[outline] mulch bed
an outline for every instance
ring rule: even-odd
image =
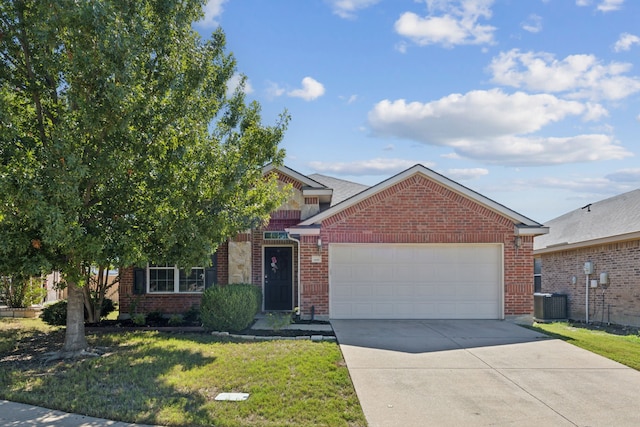
[[[162,320],[151,322],[143,326],[136,325],[128,318],[123,320],[104,320],[99,323],[85,326],[86,333],[107,333],[133,331],[156,331],[176,333],[210,333],[201,326],[192,325],[186,326],[169,326],[167,321]],[[333,330],[325,331],[305,330],[304,325],[330,324],[329,322],[319,321],[301,321],[294,322],[299,325],[301,329],[260,330],[251,329],[251,326],[241,331],[231,333],[237,335],[260,336],[274,336],[291,337],[317,335],[328,336],[335,336]]]

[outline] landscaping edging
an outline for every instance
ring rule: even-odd
[[[0,309],[0,318],[36,318],[40,316],[42,309],[41,307],[15,308],[4,307]]]
[[[336,342],[336,336],[318,335],[311,335],[289,336],[263,335],[252,335],[232,334],[228,332],[214,332],[210,333],[215,336],[226,337],[241,339],[249,341],[260,341],[283,340],[300,340],[323,341],[331,341]]]
[[[239,339],[250,341],[292,340],[330,341],[335,342],[336,339],[335,335],[325,335],[315,334],[292,336],[286,336],[274,335],[235,334],[227,332],[214,331],[209,333],[215,336]],[[180,333],[208,333],[203,327],[155,327],[151,326],[131,327],[121,327],[113,326],[105,327],[85,326],[85,333],[104,333],[123,332],[150,331]]]

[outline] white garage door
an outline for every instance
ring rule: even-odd
[[[329,248],[330,272],[330,317],[337,319],[421,319],[497,319],[503,317],[502,304],[502,245],[490,244],[331,244]]]

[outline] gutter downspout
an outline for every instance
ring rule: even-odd
[[[301,293],[301,267],[300,269],[301,263],[301,244],[300,240],[293,238],[287,231],[287,238],[297,243],[298,248],[297,265],[297,277],[298,297],[297,306],[299,310],[299,316],[303,315],[302,314]]]

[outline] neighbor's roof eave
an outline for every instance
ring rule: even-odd
[[[613,236],[609,236],[602,238],[570,243],[568,242],[564,242],[535,249],[535,242],[534,245],[534,255],[539,255],[562,251],[571,250],[605,244],[617,243],[640,239],[640,231]]]

